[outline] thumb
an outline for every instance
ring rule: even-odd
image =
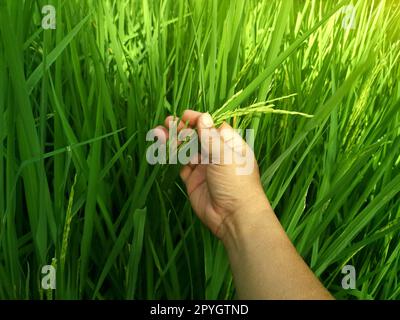
[[[239,132],[231,127],[228,123],[224,122],[223,123],[218,130],[222,140],[225,147],[231,148],[233,152],[239,154],[243,154],[248,151],[249,147],[245,140],[244,140]]]
[[[217,130],[214,126],[214,121],[209,113],[204,113],[198,118],[197,125],[197,129],[199,136],[201,147],[201,163],[205,164],[214,163],[219,163],[219,160],[220,136]]]
[[[214,122],[210,114],[208,113],[204,113],[200,115],[197,122],[197,129],[199,132],[199,134],[206,129],[209,129],[214,128]]]

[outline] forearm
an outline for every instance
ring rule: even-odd
[[[225,234],[223,240],[228,253],[239,299],[332,299],[332,297],[315,276],[299,255],[284,231],[266,199],[259,201],[257,205],[252,205],[253,209],[241,209],[248,211],[238,213],[225,223]]]

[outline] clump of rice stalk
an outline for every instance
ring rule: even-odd
[[[230,98],[222,107],[218,109],[213,113],[211,115],[217,127],[227,120],[233,118],[243,117],[247,116],[251,116],[257,114],[267,114],[271,113],[278,114],[295,115],[302,116],[307,118],[311,118],[314,116],[309,114],[293,111],[283,110],[273,108],[276,106],[272,102],[278,101],[296,96],[296,94],[292,94],[267,101],[255,103],[251,105],[246,107],[238,108],[232,110],[228,107],[230,102],[242,92],[240,91]]]
[[[273,108],[276,106],[272,102],[278,101],[296,96],[296,94],[293,94],[277,98],[272,100],[255,103],[246,107],[239,107],[235,109],[231,110],[229,107],[229,103],[242,92],[240,91],[234,95],[221,107],[211,114],[215,126],[218,127],[224,122],[232,118],[236,119],[238,118],[255,116],[253,115],[258,114],[276,114],[295,115],[302,116],[307,118],[311,118],[314,116],[305,113],[294,111],[283,110]],[[187,136],[183,142],[177,146],[177,153],[188,144],[191,140],[193,136]],[[169,163],[169,157],[167,152],[166,159],[166,163]],[[170,142],[167,140],[167,150],[169,150],[169,146]],[[187,123],[185,127],[187,129]],[[242,126],[245,127],[246,125]]]

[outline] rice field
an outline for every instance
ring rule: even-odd
[[[235,289],[223,245],[199,221],[193,213],[183,185],[178,176],[179,165],[150,165],[146,160],[146,133],[171,114],[179,116],[188,108],[213,114],[223,106],[235,115],[229,120],[234,127],[253,128],[254,151],[259,163],[264,189],[282,224],[301,255],[324,284],[337,299],[400,299],[400,2],[396,0],[325,1],[321,0],[263,0],[0,0],[0,299],[234,299]],[[356,271],[356,288],[348,290],[342,288],[342,267],[352,264]],[[42,268],[47,265],[56,269],[56,289],[44,288]],[[272,100],[281,113],[266,113],[252,107]],[[50,11],[41,11],[47,4],[55,8],[55,21],[49,20]],[[314,117],[295,116],[293,111]]]

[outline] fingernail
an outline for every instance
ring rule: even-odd
[[[203,127],[205,128],[209,128],[213,127],[214,123],[212,118],[210,114],[208,113],[206,113],[201,116],[201,122]]]

